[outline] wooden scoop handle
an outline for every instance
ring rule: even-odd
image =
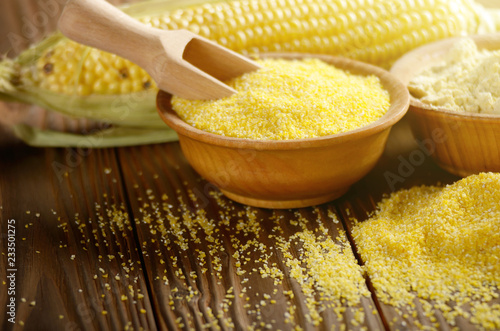
[[[210,99],[226,97],[237,92],[222,81],[259,68],[257,64],[245,57],[197,35],[187,30],[161,30],[147,26],[135,20],[104,0],[69,0],[62,13],[59,23],[59,28],[63,34],[74,41],[112,53],[132,61],[147,71],[160,89],[181,97],[192,99]]]
[[[77,42],[109,52],[116,54],[133,62],[147,70],[149,64],[153,61],[153,57],[164,51],[159,38],[158,29],[151,28],[143,24],[127,15],[120,10],[104,0],[68,0],[59,20],[59,28],[64,35]]]

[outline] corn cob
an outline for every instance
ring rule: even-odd
[[[392,62],[406,52],[420,45],[443,38],[460,35],[494,31],[493,23],[488,21],[486,11],[472,0],[240,0],[219,2],[213,1],[184,5],[185,0],[138,3],[123,10],[147,25],[163,29],[188,29],[243,54],[257,54],[263,52],[289,52],[294,51],[340,55],[371,63],[388,68]],[[75,43],[56,33],[35,47],[26,51],[14,61],[0,62],[0,96],[4,95],[23,101],[33,103],[74,116],[95,119],[118,125],[160,128],[165,126],[156,115],[154,101],[156,86],[144,70],[132,63],[113,55]]]

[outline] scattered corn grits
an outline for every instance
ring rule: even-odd
[[[377,120],[385,114],[390,105],[388,92],[383,88],[378,77],[353,75],[317,59],[294,60],[270,59],[257,60],[264,67],[260,70],[245,74],[226,83],[238,92],[230,97],[211,101],[181,99],[175,96],[172,100],[172,106],[182,119],[196,128],[216,134],[233,137],[269,140],[280,140],[310,138],[340,133],[362,127]]]
[[[439,322],[437,310],[441,312],[453,329],[459,316],[476,325],[478,330],[500,330],[500,310],[498,286],[500,279],[500,173],[485,173],[467,178],[445,187],[423,186],[397,192],[381,202],[377,211],[369,221],[355,224],[352,230],[352,237],[364,263],[363,267],[358,264],[347,236],[341,228],[334,204],[285,211],[254,208],[234,203],[213,187],[202,193],[198,182],[181,182],[182,187],[167,194],[160,189],[161,176],[154,175],[156,186],[149,189],[134,183],[135,198],[131,200],[135,206],[131,215],[125,203],[118,203],[113,196],[103,193],[103,203],[94,205],[93,215],[88,218],[78,214],[71,219],[60,216],[53,210],[62,231],[78,233],[79,241],[59,242],[69,260],[74,247],[85,251],[98,250],[93,279],[104,303],[102,316],[113,317],[115,298],[142,314],[153,314],[147,308],[148,294],[141,292],[143,263],[151,264],[149,277],[154,291],[166,291],[169,313],[178,329],[237,329],[240,321],[248,321],[248,330],[301,330],[340,326],[335,330],[365,330],[380,311],[371,302],[365,276],[373,284],[378,299],[394,307],[401,315],[387,322],[393,330],[438,330],[446,328],[447,324]],[[128,238],[133,238],[134,228],[138,228],[143,262],[127,246],[115,252],[119,244],[128,245]],[[117,294],[111,284],[119,282],[123,291]],[[421,311],[428,316],[430,322],[426,326]],[[413,321],[416,325],[405,325],[406,321]],[[20,298],[23,303],[33,301]]]
[[[104,203],[96,203],[91,218],[76,214],[72,220],[56,215],[61,230],[65,233],[75,231],[82,240],[59,245],[71,260],[68,245],[77,245],[85,251],[97,249],[102,253],[97,256],[93,276],[97,289],[108,306],[104,306],[101,315],[111,317],[115,312],[115,298],[142,314],[151,314],[146,305],[145,293],[141,293],[140,284],[143,262],[132,254],[133,249],[115,250],[123,241],[133,237],[134,226],[140,228],[141,251],[147,264],[151,265],[150,274],[154,290],[167,294],[169,313],[178,329],[238,330],[247,323],[245,330],[292,330],[311,329],[333,323],[341,327],[335,330],[349,329],[364,330],[373,316],[379,314],[372,304],[361,266],[357,262],[346,233],[332,224],[340,222],[333,206],[323,206],[292,211],[264,210],[234,203],[213,187],[202,192],[187,181],[182,183],[183,187],[168,194],[160,190],[133,185],[138,197],[132,203],[137,207],[130,215],[125,203],[117,203],[111,195],[103,194]],[[122,293],[111,285],[116,282],[121,283]],[[154,175],[159,184],[162,180],[160,176]]]
[[[492,51],[478,49],[474,41],[469,38],[464,38],[451,49],[441,63],[425,70],[410,82],[409,87],[411,94],[423,102],[432,106],[444,108],[459,112],[464,112],[490,114],[500,114],[500,50]]]
[[[189,201],[185,201],[180,194],[174,198],[178,202],[171,204],[168,196],[160,200],[150,194],[142,209],[141,223],[148,225],[157,242],[163,243],[162,255],[165,262],[165,269],[176,270],[174,284],[182,286],[183,297],[177,293],[171,305],[182,305],[198,299],[197,290],[189,289],[190,278],[210,278],[222,283],[229,272],[236,272],[232,278],[236,287],[228,289],[219,310],[210,322],[233,323],[227,315],[233,305],[242,305],[247,316],[255,321],[261,320],[265,325],[254,322],[249,326],[249,330],[274,329],[283,321],[290,329],[300,329],[300,322],[296,320],[296,310],[301,310],[308,325],[317,326],[323,323],[323,315],[334,313],[338,320],[346,325],[360,326],[364,323],[366,313],[362,301],[370,296],[361,268],[355,258],[344,232],[334,238],[326,223],[338,221],[335,213],[314,208],[309,216],[300,211],[286,217],[276,210],[264,220],[259,209],[246,206],[241,210],[230,200],[226,199],[218,190],[210,191],[210,199],[220,215],[216,218],[209,218],[205,209],[191,210],[189,205],[201,203],[193,192],[189,192]],[[171,258],[169,252],[191,251],[201,244],[204,248],[196,249],[198,265],[193,273],[185,271],[187,263]],[[269,320],[269,311],[273,312],[273,316],[279,316],[275,309],[282,312],[282,319]],[[260,283],[263,292],[256,292],[250,284]],[[172,279],[162,278],[168,287]],[[229,266],[223,261],[230,255]],[[148,249],[149,242],[144,242],[144,250]],[[297,286],[290,286],[291,279]],[[302,297],[303,302],[297,304]]]
[[[454,326],[458,315],[487,330],[500,330],[500,304],[491,302],[499,297],[498,287],[500,283],[500,173],[483,173],[478,175],[472,175],[445,187],[421,186],[394,193],[379,204],[376,212],[368,221],[357,223],[352,232],[353,237],[367,273],[377,292],[377,296],[385,303],[398,307],[414,307],[414,300],[421,300],[424,309],[430,317],[435,309],[440,310],[448,323]]]

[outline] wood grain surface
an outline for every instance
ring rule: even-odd
[[[374,170],[340,199],[315,207],[292,210],[275,210],[254,208],[231,202],[193,171],[183,156],[178,143],[161,144],[127,148],[94,150],[56,149],[33,149],[18,143],[0,149],[0,216],[2,253],[6,248],[7,219],[16,221],[16,325],[9,323],[5,314],[1,317],[1,330],[190,330],[211,329],[236,330],[255,329],[290,330],[298,327],[308,330],[339,329],[362,330],[405,330],[416,319],[431,328],[432,323],[421,307],[416,317],[402,316],[394,307],[381,303],[368,278],[364,284],[372,293],[353,306],[329,307],[321,298],[321,290],[312,286],[313,298],[319,303],[321,322],[314,326],[311,310],[307,303],[312,297],[294,275],[289,263],[291,258],[303,259],[300,239],[287,252],[280,248],[281,238],[289,239],[307,229],[315,233],[325,230],[335,243],[346,241],[355,247],[350,237],[353,216],[363,221],[384,195],[398,189],[422,184],[451,183],[459,178],[439,169],[429,156],[396,184],[386,181],[386,172],[400,173],[401,160],[419,148],[409,133],[408,124],[404,119],[392,131],[384,154]],[[452,328],[438,311],[434,318],[441,322],[441,331]],[[365,312],[365,319],[360,325],[352,322],[360,308]],[[0,278],[7,279],[6,257],[3,253]],[[464,319],[457,323],[464,330],[476,330]],[[7,291],[1,290],[0,303],[7,304]],[[246,244],[248,261],[239,257]]]

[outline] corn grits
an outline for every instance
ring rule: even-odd
[[[354,75],[317,59],[310,58],[302,60],[267,59],[256,61],[262,65],[261,69],[226,82],[238,92],[229,97],[216,100],[188,100],[177,97],[172,97],[172,107],[182,119],[192,126],[208,132],[231,137],[270,140],[281,140],[311,138],[335,134],[352,130],[365,126],[383,116],[390,107],[389,94],[382,86],[378,77]]]
[[[398,307],[414,307],[414,300],[421,300],[424,311],[430,318],[436,310],[441,311],[449,324],[454,325],[456,318],[460,316],[485,329],[494,330],[500,329],[500,304],[490,302],[499,297],[498,288],[500,281],[500,173],[483,173],[478,175],[472,175],[445,187],[429,186],[420,186],[396,192],[389,197],[380,202],[374,215],[367,221],[358,223],[353,229],[353,237],[369,277],[377,292],[377,296],[385,303]]]

